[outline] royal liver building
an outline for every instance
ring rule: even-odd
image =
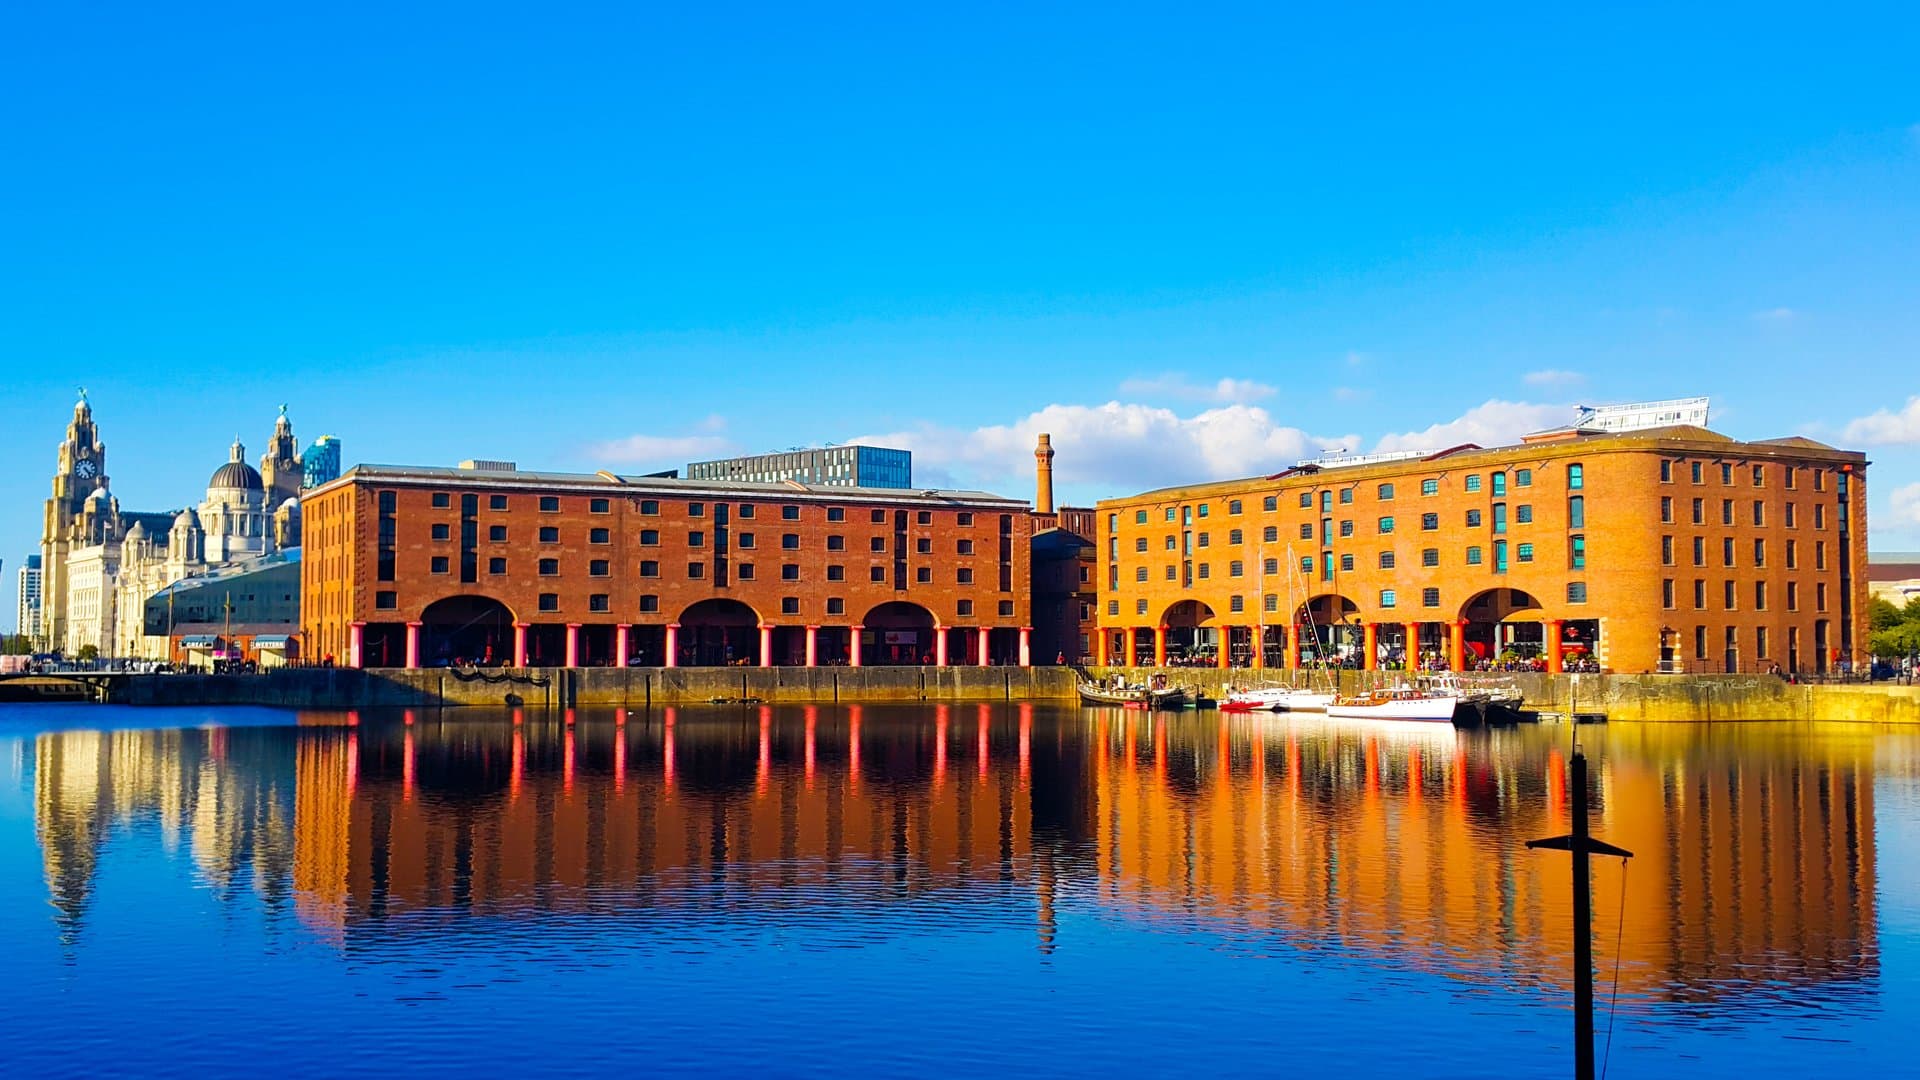
[[[204,500],[196,506],[160,512],[124,511],[108,485],[106,448],[83,392],[67,428],[45,510],[41,548],[43,606],[36,646],[76,658],[88,644],[102,657],[166,657],[167,641],[145,635],[142,616],[145,600],[168,585],[218,567],[256,559],[299,544],[299,503],[302,469],[296,441],[283,407],[258,470],[245,460],[245,448],[236,437],[227,460],[211,475]]]

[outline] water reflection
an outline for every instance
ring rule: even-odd
[[[51,733],[34,741],[35,810],[48,887],[62,934],[85,934],[91,881],[118,823],[151,823],[169,852],[183,846],[214,890],[250,889],[327,939],[350,945],[358,934],[575,912],[675,911],[718,927],[743,917],[866,913],[927,898],[1015,907],[1041,950],[1063,947],[1061,909],[1214,933],[1227,948],[1340,956],[1442,972],[1489,984],[1562,986],[1571,945],[1565,856],[1526,852],[1522,840],[1566,831],[1564,731],[1483,732],[1196,714],[1159,718],[1116,712],[973,706],[582,710],[565,716],[471,712],[305,716],[301,728]],[[1638,854],[1625,878],[1612,863],[1596,869],[1599,955],[1612,956],[1616,914],[1624,912],[1622,992],[1701,1006],[1829,1002],[1856,994],[1876,977],[1872,736],[1779,727],[1621,726],[1586,732],[1601,834]]]

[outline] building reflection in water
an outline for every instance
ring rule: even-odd
[[[948,901],[1028,904],[1042,948],[1056,947],[1056,910],[1070,903],[1103,917],[1177,924],[1258,950],[1337,951],[1499,983],[1560,985],[1571,953],[1569,878],[1564,858],[1525,851],[1523,840],[1568,831],[1564,746],[1550,730],[1478,732],[1195,714],[1166,717],[1008,705],[585,710],[565,715],[455,712],[303,717],[301,728],[47,733],[35,743],[36,806],[49,890],[67,932],[83,927],[90,882],[108,834],[120,822],[150,822],[220,890],[246,885],[328,937],[347,942],[360,927],[674,907],[716,920],[777,913],[850,914],[937,893]],[[1625,880],[1623,991],[1680,1000],[1733,999],[1750,985],[1847,987],[1876,976],[1872,735],[1776,727],[1618,726],[1588,733],[1601,835],[1638,853]],[[1597,955],[1611,957],[1623,879],[1615,862],[1596,867]]]

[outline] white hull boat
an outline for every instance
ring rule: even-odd
[[[1321,712],[1326,710],[1334,698],[1334,694],[1315,692],[1307,689],[1288,687],[1271,687],[1231,692],[1219,707],[1225,711]]]
[[[1460,700],[1458,696],[1403,687],[1371,691],[1357,696],[1336,698],[1326,709],[1329,718],[1395,720],[1442,723],[1452,723]]]

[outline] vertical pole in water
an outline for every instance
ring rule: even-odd
[[[1591,887],[1590,856],[1596,853],[1630,859],[1631,852],[1594,839],[1590,835],[1588,811],[1587,762],[1582,749],[1576,745],[1570,760],[1569,779],[1572,789],[1573,832],[1569,835],[1525,842],[1529,849],[1569,850],[1573,861],[1573,903],[1575,1030],[1575,1080],[1594,1080],[1594,1025],[1592,991]]]

